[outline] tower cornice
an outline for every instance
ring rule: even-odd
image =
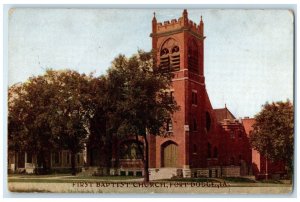
[[[180,33],[185,31],[186,32],[190,33],[191,34],[198,39],[203,40],[207,37],[204,36],[199,34],[200,33],[195,32],[192,30],[188,28],[183,27],[181,28],[169,31],[158,33],[152,33],[151,32],[150,37],[157,37],[168,36],[174,34]]]

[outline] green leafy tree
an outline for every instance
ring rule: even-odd
[[[22,92],[23,86],[19,83],[17,83],[9,88],[8,93],[8,107],[9,111],[8,118],[8,148],[9,152],[13,152],[15,156],[15,160],[17,155],[17,154],[25,150],[26,146],[26,135],[27,131],[25,129],[24,131],[25,127],[24,123],[26,118],[26,116],[20,112],[26,103],[22,99]]]
[[[26,82],[17,84],[9,88],[9,98],[8,107],[9,111],[8,116],[8,142],[9,148],[17,152],[24,152],[37,153],[37,158],[39,166],[43,167],[44,171],[48,170],[50,163],[49,151],[53,151],[54,147],[54,144],[49,123],[49,103],[51,99],[55,94],[55,89],[49,87],[46,81],[41,75],[37,77],[32,77]]]
[[[90,92],[90,96],[92,100],[91,104],[94,105],[89,109],[93,109],[89,121],[89,137],[87,141],[87,148],[91,150],[95,149],[102,152],[106,154],[104,158],[105,165],[102,164],[103,167],[110,167],[111,159],[111,139],[107,132],[107,115],[106,111],[107,107],[107,98],[106,100],[107,92],[106,79],[105,75],[100,77],[92,80],[92,85],[94,89]]]
[[[283,161],[287,166],[289,172],[291,172],[293,167],[294,147],[294,118],[293,105],[288,99],[286,102],[278,102],[266,103],[260,113],[255,116],[255,123],[253,126],[253,130],[250,136],[250,142],[253,148],[257,150],[260,154],[264,156],[268,159],[275,161]]]
[[[104,148],[107,157],[106,161],[108,166],[111,161],[113,139],[114,135],[122,139],[134,138],[138,141],[143,141],[143,145],[138,144],[139,153],[142,154],[142,160],[144,164],[145,181],[149,181],[148,164],[149,153],[148,136],[153,135],[166,135],[166,123],[170,120],[172,113],[178,109],[175,101],[168,92],[171,86],[172,72],[162,72],[160,68],[153,66],[152,55],[139,50],[137,55],[127,58],[121,55],[114,60],[106,76],[96,78],[70,70],[60,71],[47,70],[45,75],[30,78],[27,82],[12,86],[9,90],[9,139],[9,148],[18,151],[31,151],[36,153],[44,169],[49,167],[50,153],[62,149],[67,149],[71,151],[72,174],[76,174],[75,165],[75,155],[82,150],[87,143],[92,143]]]
[[[88,76],[84,74],[80,74],[75,71],[68,70],[66,71],[48,71],[47,75],[51,84],[57,91],[53,97],[49,107],[50,108],[49,115],[51,118],[49,122],[51,129],[52,135],[56,137],[55,142],[58,147],[62,149],[68,149],[71,153],[71,162],[72,174],[76,175],[76,154],[83,150],[88,137],[90,120],[94,113],[95,108],[94,99],[94,95],[97,88],[94,84],[96,79],[91,76],[93,75]]]
[[[88,133],[89,123],[90,119],[94,116],[97,96],[97,86],[98,78],[95,78],[91,75],[87,76],[71,70],[59,71],[47,70],[45,75],[30,78],[27,82],[13,86],[9,90],[8,142],[10,148],[18,151],[35,152],[38,157],[38,164],[46,170],[50,167],[50,152],[57,151],[63,149],[68,149],[71,153],[72,174],[76,174],[75,163],[75,159],[76,153],[80,152],[84,148]]]
[[[151,135],[166,135],[166,123],[170,120],[171,116],[178,108],[174,99],[167,93],[171,86],[172,72],[165,72],[153,65],[152,54],[141,51],[139,51],[138,54],[133,56],[128,59],[124,55],[120,55],[112,62],[112,66],[108,71],[107,81],[108,89],[108,97],[110,100],[109,115],[110,127],[109,131],[124,139],[129,138],[135,138],[136,141],[143,140],[144,148],[138,143],[138,148],[142,155],[142,159],[144,166],[144,179],[147,183],[149,180],[148,161],[149,163],[149,148],[148,137]]]

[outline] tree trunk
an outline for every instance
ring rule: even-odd
[[[149,182],[149,145],[146,134],[144,135],[143,136],[145,143],[145,155],[144,160],[145,158],[144,165],[144,182],[147,183]]]
[[[47,158],[44,152],[45,151],[40,151],[38,154],[40,162],[39,165],[40,163],[39,168],[40,166],[41,170],[39,170],[38,174],[48,174],[49,170],[46,158]]]
[[[291,161],[287,162],[286,160],[285,163],[286,166],[285,166],[287,174],[287,179],[289,179],[291,184],[292,184],[293,178],[293,169]]]
[[[266,166],[265,164],[266,168],[266,180],[268,180],[268,158],[266,156]]]
[[[106,138],[105,145],[104,143],[106,153],[105,158],[106,158],[105,161],[106,166],[105,164],[105,166],[107,170],[107,175],[110,175],[110,169],[113,167],[112,162],[112,141],[111,136],[107,135],[106,134]]]
[[[37,167],[35,171],[35,173],[39,175],[48,174],[50,173],[50,170],[51,166],[50,168],[51,155],[46,155],[44,151],[41,151],[37,152]]]
[[[77,162],[75,162],[76,158],[75,160],[76,156],[76,153],[72,151],[71,152],[71,165],[72,175],[74,175],[75,177],[76,173],[76,167],[75,163]]]
[[[14,172],[18,171],[17,170],[17,150],[15,150],[14,153]]]

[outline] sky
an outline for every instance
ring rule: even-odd
[[[222,108],[226,105],[229,110],[237,117],[252,117],[261,110],[261,106],[267,102],[293,100],[293,43],[294,32],[293,27],[293,14],[287,10],[253,10],[237,9],[233,10],[223,9],[188,9],[189,18],[198,24],[202,15],[204,23],[204,33],[206,37],[204,44],[204,70],[206,86],[213,108]],[[159,22],[179,18],[182,14],[183,9],[15,9],[9,11],[8,35],[9,39],[8,46],[9,51],[8,56],[8,85],[26,81],[29,77],[43,74],[48,67],[57,70],[66,68],[76,70],[82,73],[88,73],[93,72],[97,75],[105,74],[113,59],[120,53],[130,56],[136,53],[139,48],[147,51],[151,49],[151,23],[154,11]]]

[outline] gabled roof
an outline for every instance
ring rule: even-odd
[[[214,109],[213,110],[216,116],[217,122],[225,121],[223,120],[226,119],[233,121],[236,119],[234,115],[225,107],[226,108]]]
[[[252,127],[255,122],[255,119],[253,118],[244,118],[243,120],[242,118],[242,123],[244,127],[246,133],[249,138],[250,131],[253,130],[253,127]]]

